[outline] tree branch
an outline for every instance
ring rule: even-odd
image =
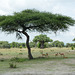
[[[12,31],[10,30],[16,31],[20,33],[24,32],[13,28],[9,29],[11,28],[6,28],[6,30]]]
[[[20,33],[22,33],[24,32],[19,30],[13,29],[16,31]]]

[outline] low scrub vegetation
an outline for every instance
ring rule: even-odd
[[[9,63],[10,68],[17,68],[16,63],[10,62],[12,63]]]

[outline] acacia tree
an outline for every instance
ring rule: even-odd
[[[26,10],[19,12],[12,14],[14,15],[0,16],[0,30],[8,33],[12,33],[16,32],[16,34],[18,37],[18,39],[23,37],[21,37],[21,34],[23,34],[27,37],[26,44],[26,45],[28,49],[28,53],[29,59],[33,59],[33,57],[31,53],[31,50],[29,44],[29,36],[27,32],[30,31],[35,31],[42,32],[51,31],[55,32],[59,30],[63,31],[68,29],[69,26],[73,26],[75,21],[71,18],[69,17],[57,14],[53,14],[48,12],[39,12],[41,11],[26,9],[28,10]]]
[[[47,42],[52,42],[53,40],[48,37],[46,36],[48,35],[46,35],[40,34],[42,35],[35,36],[33,40],[35,42],[39,42],[40,44],[40,48],[44,48],[44,43]]]

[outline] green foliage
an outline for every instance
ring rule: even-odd
[[[39,48],[41,47],[41,43],[39,41],[37,44],[38,49]]]
[[[35,42],[39,42],[37,41],[41,42],[40,41],[48,42],[52,42],[53,40],[48,37],[47,36],[47,35],[40,34],[42,35],[35,36],[33,40]]]
[[[68,43],[67,42],[66,47],[71,47],[71,45],[72,44]]]
[[[57,40],[53,42],[50,44],[54,47],[64,47],[64,43],[60,41]]]
[[[4,55],[1,53],[0,51],[0,55]]]
[[[3,62],[6,60],[3,58],[1,58],[0,61]]]
[[[35,47],[35,42],[30,42],[29,44],[31,48]]]
[[[48,48],[49,47],[49,43],[44,43],[44,48]],[[39,41],[37,44],[38,49],[39,48],[41,47],[41,43]]]
[[[75,47],[75,43],[68,43],[67,42],[66,47],[73,47],[71,46]]]
[[[0,41],[0,48],[10,48],[10,44],[6,41]]]
[[[44,46],[44,48],[49,48],[49,43],[45,43]]]
[[[19,48],[22,48],[22,45],[20,45]]]
[[[19,55],[23,55],[23,53],[19,53]]]
[[[15,57],[11,59],[11,61],[20,62],[24,62],[25,60],[25,58],[21,58]]]
[[[25,43],[21,43],[15,42],[9,43],[6,41],[0,41],[0,48],[20,48],[20,46],[23,48],[25,48]]]
[[[62,48],[60,47],[62,47],[64,46],[60,43],[59,42],[58,47]]]
[[[74,50],[74,47],[72,45],[71,49]]]
[[[65,16],[58,14],[53,14],[49,12],[39,12],[41,11],[26,9],[28,10],[22,10],[24,11],[14,13],[14,15],[0,16],[0,26],[1,30],[5,32],[5,31],[9,33],[11,33],[18,32],[19,36],[17,34],[17,36],[21,38],[21,33],[19,33],[20,31],[18,30],[21,30],[27,32],[29,30],[30,31],[34,31],[35,30],[40,32],[49,31],[57,32],[57,30],[63,30],[61,31],[67,30],[69,26],[73,26],[75,22],[75,19],[74,21],[71,17]]]
[[[25,43],[23,43],[13,42],[11,43],[10,44],[11,48],[20,48],[20,46],[23,48],[25,48]]]
[[[46,36],[48,35],[46,35],[40,34],[42,35],[35,36],[33,40],[35,42],[40,42],[38,44],[38,48],[44,48],[48,45],[44,43],[47,42],[52,42],[53,40],[48,37]]]
[[[49,47],[54,47],[54,44],[53,43],[49,43]]]
[[[15,63],[11,62],[13,63],[9,63],[10,68],[17,68]]]

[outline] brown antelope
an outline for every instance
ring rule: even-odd
[[[59,53],[60,55],[64,57],[65,56],[64,53]]]
[[[42,57],[48,57],[48,53],[44,54],[42,54]]]
[[[55,56],[58,56],[58,53],[56,53]]]
[[[46,53],[46,57],[48,57],[48,53]]]
[[[42,57],[46,56],[46,54],[42,54]]]

